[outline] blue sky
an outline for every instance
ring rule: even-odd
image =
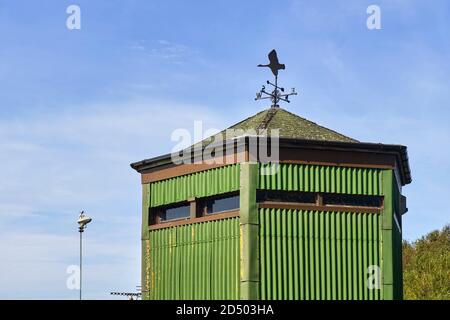
[[[140,177],[129,167],[129,163],[168,152],[172,149],[171,132],[179,127],[193,131],[194,120],[201,120],[206,128],[224,128],[267,107],[264,103],[252,101],[255,93],[269,76],[268,71],[256,68],[256,64],[265,62],[267,52],[276,47],[280,60],[288,66],[279,78],[286,87],[295,86],[300,93],[286,109],[362,141],[407,145],[414,182],[404,188],[409,210],[404,219],[404,237],[411,240],[450,222],[450,215],[442,205],[449,194],[450,140],[450,33],[450,2],[443,0],[426,1],[412,0],[269,1],[146,1],[142,0],[46,1],[0,0],[0,205],[0,298],[39,298],[76,299],[79,292],[66,289],[66,266],[78,263],[78,235],[75,224],[79,210],[84,209],[94,220],[85,233],[84,280],[85,298],[108,299],[110,291],[133,291],[140,280]],[[381,7],[382,30],[368,30],[366,9],[371,3]],[[81,7],[81,30],[68,30],[66,7],[75,3]]]

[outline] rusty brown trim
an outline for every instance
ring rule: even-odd
[[[206,147],[215,149],[217,151],[221,150],[224,155],[229,155],[227,154],[230,144],[233,144],[234,152],[233,154],[242,154],[245,148],[248,143],[248,137],[239,137],[241,138],[236,138],[224,140],[221,141],[203,145],[201,149],[196,149],[194,145],[188,148],[178,151],[183,153],[181,160],[184,162],[192,163],[199,162],[195,159],[203,158],[203,153]],[[174,165],[172,161],[172,153],[167,154],[129,164],[131,167],[140,173],[144,173],[150,170],[155,169],[161,169],[169,166],[170,167]],[[206,160],[212,158],[207,156]]]
[[[321,141],[307,140],[287,138],[280,138],[280,146],[287,148],[292,148],[296,149],[301,148],[307,148],[319,150],[347,151],[352,152],[375,154],[393,155],[396,159],[396,165],[400,169],[403,185],[409,184],[412,180],[407,151],[407,147],[402,145],[398,145],[375,143],[371,143],[361,142],[357,143],[343,142]]]
[[[370,143],[354,143],[340,142],[318,141],[284,138],[280,138],[280,158],[282,162],[291,161],[298,163],[355,167],[390,169],[398,167],[400,173],[402,186],[411,182],[411,171],[409,165],[406,146],[397,145],[390,145]],[[145,175],[171,168],[175,166],[171,161],[169,153],[167,155],[145,160],[131,164],[132,168]],[[169,175],[165,172],[159,178],[156,174],[153,178],[146,176],[142,177],[142,184],[165,179],[175,176]],[[206,169],[188,170],[185,168],[182,174],[187,174]],[[338,159],[332,157],[333,153],[340,156]],[[302,156],[310,154],[308,159]],[[248,144],[248,139],[245,139],[245,143]],[[247,153],[243,158],[247,158]],[[296,152],[297,156],[293,157]]]
[[[172,178],[195,173],[209,170],[235,164],[239,162],[240,159],[246,159],[248,153],[236,153],[234,154],[228,155],[223,158],[223,161],[219,161],[218,163],[209,164],[203,163],[198,163],[175,165],[170,166],[165,168],[155,169],[145,173],[141,173],[141,183],[145,184]]]
[[[278,202],[263,202],[259,204],[259,208],[281,209],[300,210],[328,211],[347,212],[364,213],[368,213],[381,214],[382,208],[374,207],[349,206],[324,205],[294,203]]]
[[[180,226],[211,221],[220,220],[226,219],[239,216],[239,210],[232,210],[234,211],[229,211],[221,213],[213,214],[207,215],[209,216],[200,217],[193,219],[188,219],[175,221],[163,222],[154,225],[148,226],[150,231]]]
[[[329,166],[339,167],[356,168],[381,169],[392,169],[395,168],[391,165],[368,164],[348,163],[338,162],[328,161],[330,162],[316,161],[294,160],[280,160],[280,163],[289,164],[299,164],[308,165]]]
[[[297,163],[301,162],[307,164],[331,165],[355,167],[390,168],[396,167],[396,156],[391,154],[371,153],[363,151],[342,150],[311,149],[298,147],[300,148],[281,148],[280,153],[280,162],[293,163]]]
[[[144,184],[155,182],[180,176],[205,171],[224,166],[222,165],[195,164],[184,164],[186,165],[181,165],[163,169],[157,171],[145,173],[141,174],[141,183]]]
[[[348,152],[337,154],[336,152],[323,150],[302,150],[282,149],[280,152],[280,163],[291,164],[300,164],[358,168],[387,169],[392,169],[396,168],[395,157],[386,154],[370,155],[365,156],[354,152]],[[210,164],[201,163],[189,164],[185,164],[163,168],[155,169],[141,174],[141,183],[145,184],[181,176],[209,170],[238,163],[240,157],[249,160],[249,153],[247,149],[244,155],[240,154],[229,155],[222,163]]]
[[[152,172],[141,174],[141,183],[144,184],[151,183],[172,178],[195,173],[210,170],[232,164],[230,163],[228,164],[218,164],[214,165],[200,164],[191,164],[181,165]],[[281,160],[280,163],[293,164],[322,165],[321,166],[349,167],[360,168],[385,169],[393,169],[392,165],[379,165],[346,163],[313,161],[291,160]],[[248,154],[245,155],[248,157]]]

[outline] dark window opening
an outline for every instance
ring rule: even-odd
[[[292,191],[265,190],[257,190],[257,202],[266,202],[264,201],[273,202],[282,202],[295,203],[314,204],[316,201],[316,193],[312,193]]]
[[[200,198],[193,198],[190,200],[174,204],[151,208],[150,211],[150,219],[149,224],[154,225],[166,222],[170,222],[180,220],[188,220],[192,218],[198,218],[205,217],[206,215],[229,212],[234,211],[238,211],[240,206],[240,199],[238,191],[219,196]]]
[[[292,191],[268,190],[257,190],[257,202],[260,203],[268,202],[285,203],[296,204],[315,205],[320,206],[324,205],[333,206],[343,206],[366,207],[381,208],[383,205],[383,196],[356,195],[319,193]]]
[[[181,204],[183,205],[172,206],[164,208],[159,209],[159,217],[161,222],[180,219],[184,219],[189,218],[190,214],[190,205],[188,204]]]
[[[228,211],[239,210],[240,206],[240,198],[238,193],[233,193],[231,194],[223,195],[219,197],[214,197],[202,199],[198,200],[199,205],[198,207],[200,215],[207,214],[211,214],[223,212]]]
[[[356,195],[334,194],[323,194],[322,199],[324,205],[337,205],[348,206],[371,207],[382,207],[383,203],[383,197],[378,196]]]

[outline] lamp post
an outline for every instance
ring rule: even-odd
[[[93,220],[91,218],[84,214],[84,211],[81,211],[80,215],[77,222],[79,226],[80,240],[80,283],[79,281],[80,288],[79,295],[79,299],[82,300],[82,234],[88,223],[89,223]]]

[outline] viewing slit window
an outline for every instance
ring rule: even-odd
[[[357,195],[340,194],[320,193],[303,192],[293,191],[267,190],[257,190],[257,202],[270,202],[283,203],[328,206],[343,206],[366,207],[381,208],[383,205],[383,197],[379,196]]]
[[[161,222],[186,218],[189,218],[190,214],[190,205],[188,204],[182,204],[184,205],[173,206],[165,208],[160,209],[159,213],[159,217]]]
[[[257,201],[260,202],[268,201],[271,202],[284,202],[293,203],[314,204],[316,201],[316,193],[299,192],[293,191],[288,191],[266,190],[259,190],[257,193]]]
[[[373,208],[378,209],[383,207],[383,196],[354,195],[306,192],[275,190],[257,190],[256,198],[258,203],[262,203],[268,205],[280,205],[284,204],[304,206],[307,208],[338,207]],[[199,218],[215,214],[236,211],[240,209],[240,199],[238,191],[233,193],[224,194],[217,196],[194,199],[175,204],[153,208],[151,209],[150,224],[155,224],[179,220],[187,220],[195,217]]]
[[[195,207],[195,218],[205,217],[206,215],[213,214],[222,213],[239,210],[240,204],[239,192],[234,192],[218,196],[193,199],[189,202],[187,201],[175,204],[151,208],[150,215],[150,225],[180,220],[188,220],[194,217],[192,215],[192,211]]]
[[[239,210],[240,204],[240,198],[238,194],[227,194],[229,195],[218,197],[213,197],[200,200],[200,211],[206,214],[211,214],[223,212],[228,211]]]
[[[371,207],[382,207],[383,203],[383,198],[379,196],[356,195],[334,194],[322,194],[322,200],[324,205],[335,205],[348,206]]]
[[[210,214],[213,213],[221,212],[226,211],[235,210],[239,209],[239,205],[240,200],[239,196],[234,196],[232,197],[225,198],[219,199],[213,199],[206,201],[206,213]]]

